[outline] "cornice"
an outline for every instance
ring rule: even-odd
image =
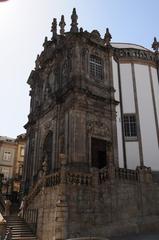
[[[156,67],[157,65],[156,61],[156,57],[155,53],[154,53],[150,51],[140,49],[128,48],[114,48],[114,55],[113,53],[114,58],[117,62],[124,63],[132,63],[147,64],[145,65],[149,64]]]

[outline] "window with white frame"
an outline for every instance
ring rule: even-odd
[[[10,174],[8,173],[10,172],[9,169],[10,168],[3,167],[2,170],[2,174],[4,174],[4,178],[7,178],[8,179]]]
[[[24,147],[21,147],[20,150],[20,154],[23,158],[24,154]]]
[[[103,78],[103,63],[102,59],[96,56],[92,55],[90,57],[90,73],[91,77],[95,78],[97,80],[102,80]]]
[[[10,151],[5,151],[3,155],[3,160],[6,161],[10,161],[11,159],[11,157],[12,155]]]
[[[127,138],[137,138],[137,128],[136,119],[136,115],[134,114],[124,114],[124,136]]]

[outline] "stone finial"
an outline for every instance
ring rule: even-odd
[[[51,30],[52,34],[53,32],[52,40],[56,39],[54,40],[56,40],[57,36],[57,22],[56,18],[53,18],[53,19]]]
[[[44,40],[44,41],[43,45],[44,49],[47,44],[48,40],[47,35]]]
[[[159,48],[159,42],[158,42],[156,37],[154,37],[154,40],[152,44],[152,47],[155,52],[158,52]]]
[[[63,35],[64,35],[65,31],[65,29],[64,29],[66,25],[64,18],[64,15],[62,15],[61,18],[61,20],[59,24],[60,28],[60,34]]]
[[[77,21],[78,17],[76,13],[76,9],[74,7],[73,10],[71,17],[72,20],[71,27],[70,31],[73,32],[78,32],[78,25]]]
[[[106,28],[106,32],[104,38],[104,45],[106,46],[110,46],[110,42],[112,38],[112,37],[110,33],[108,28]]]
[[[39,59],[40,57],[38,53],[37,58],[35,62],[35,70],[38,70],[40,67],[40,60]]]

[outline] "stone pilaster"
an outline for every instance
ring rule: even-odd
[[[61,170],[61,182],[59,186],[58,185],[59,190],[56,204],[55,211],[55,235],[54,240],[60,240],[67,239],[67,235],[68,235],[67,231],[68,227],[68,205],[66,191],[66,171],[65,160],[65,156],[64,154],[60,154]]]

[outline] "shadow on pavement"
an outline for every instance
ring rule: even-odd
[[[118,237],[113,237],[109,239],[111,240],[159,240],[159,233],[151,233],[149,234],[135,234],[126,236]]]

